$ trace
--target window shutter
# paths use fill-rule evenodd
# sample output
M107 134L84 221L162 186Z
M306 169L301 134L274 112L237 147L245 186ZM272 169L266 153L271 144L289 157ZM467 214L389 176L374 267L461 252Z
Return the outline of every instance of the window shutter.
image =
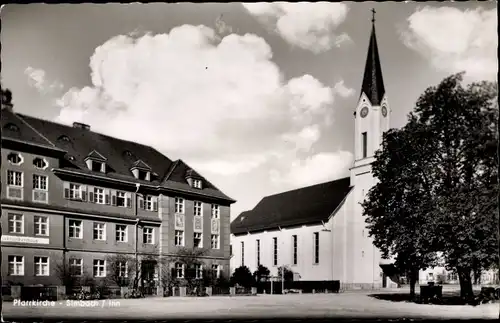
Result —
M112 191L111 192L111 204L112 206L116 206L117 202L116 204L116 191L114 190Z
M142 209L144 209L144 197L140 195L138 195L139 208Z
M110 193L109 189L105 189L104 194L105 192L105 204L109 205L110 203Z
M69 186L71 185L67 182L64 182L63 187L64 185L64 197L65 199L69 199L70 195L70 191Z
M153 202L153 211L156 211L154 212L158 211L158 197L153 197L152 204Z
M131 194L129 191L126 195L126 203L128 208L131 208L132 206L131 198Z
M82 185L81 190L81 197L82 201L86 201L87 199L87 186Z
M94 203L94 187L90 186L88 186L88 201L92 203Z

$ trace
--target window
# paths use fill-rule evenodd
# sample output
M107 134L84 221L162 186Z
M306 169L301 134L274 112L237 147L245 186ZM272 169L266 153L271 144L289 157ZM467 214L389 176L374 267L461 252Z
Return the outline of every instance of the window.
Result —
M81 199L82 197L81 190L81 186L77 184L70 183L69 186L69 198L72 199Z
M260 264L260 239L257 239L256 242L256 246L257 262L257 268Z
M128 273L127 262L125 261L118 261L117 264L117 271L118 277L128 277Z
M101 162L97 162L99 161L92 160L91 163L92 167L91 165L91 170L97 172L101 172L103 168L101 167L103 167L103 163Z
M44 216L34 216L34 234L38 236L47 236L49 235L48 224L48 217Z
M24 257L22 256L10 256L9 254L8 259L8 275L15 276L23 276L24 274Z
M106 240L106 234L105 223L95 223L94 221L93 232L93 239L96 240Z
M33 174L33 189L37 190L41 190L46 191L47 189L47 176Z
M434 276L433 273L428 273L427 276L427 280L429 281L433 281L434 280Z
M18 187L22 187L23 185L22 177L22 172L9 170L7 172L7 185L12 186Z
M72 238L82 239L82 221L80 220L69 220L69 237Z
M70 258L69 262L70 266L70 273L74 276L82 276L83 272L83 260L81 259L74 258Z
M118 191L116 194L116 205L119 207L127 207L127 204L126 193L121 191Z
M458 280L458 276L457 273L451 272L452 273L448 273L447 276L447 280L450 281L456 281Z
M176 278L184 278L184 265L180 263L176 263L175 266L175 270Z
M245 252L244 246L244 242L241 242L241 266L244 266L244 250Z
M211 248L214 249L219 249L219 235L217 234L212 234L211 237Z
M19 165L23 163L23 159L21 155L16 153L10 153L9 155L8 153L7 159L11 164L15 165Z
M44 159L40 158L35 158L33 161L33 163L34 167L40 169L44 169L48 167L48 164Z
M102 188L94 187L94 199L95 203L100 204L104 204L105 202L105 196L104 189Z
M146 210L148 210L152 211L153 209L153 196L147 195L145 198L144 202L145 204L144 206Z
M150 179L150 172L142 170L138 170L138 179L143 180L149 181Z
M212 264L212 270L215 274L215 276L217 279L220 278L220 265L216 264Z
M362 158L366 158L367 156L367 132L363 132L362 135Z
M94 277L106 277L105 264L105 260L99 259L95 259L93 262L93 273Z
M202 216L202 202L196 201L194 201L194 215L197 216Z
M116 241L121 242L126 242L128 241L127 230L127 225L121 225L117 224L116 227Z
M196 188L200 189L202 188L202 184L201 180L197 179L194 179L193 182L193 187Z
M22 214L8 214L8 232L11 233L16 233L20 234L24 233L24 218Z
M194 235L194 247L197 248L201 248L202 246L202 233L195 232Z
M184 212L184 199L180 198L175 198L175 213L179 213L183 214Z
M212 204L211 208L211 212L212 218L219 218L220 216L220 209L219 205L216 205Z
M200 264L195 264L195 278L198 279L202 279L203 277L203 266Z
M184 244L184 231L179 230L175 230L175 245L178 246L183 246Z
M314 264L319 264L319 232L314 232L313 236L314 238L314 258Z
M278 242L277 237L273 237L273 265L276 266L277 266L278 262Z
M154 240L153 232L154 234L153 228L149 227L144 227L143 230L143 243L148 244L153 244Z
M233 255L233 251L232 244L230 244L229 248L230 246L230 255L232 258Z
M34 256L35 272L35 276L49 276L49 258L47 257L40 257L36 256L35 258Z
M297 265L298 261L298 240L297 235L293 235L292 237L293 251L293 260L292 264L295 265Z

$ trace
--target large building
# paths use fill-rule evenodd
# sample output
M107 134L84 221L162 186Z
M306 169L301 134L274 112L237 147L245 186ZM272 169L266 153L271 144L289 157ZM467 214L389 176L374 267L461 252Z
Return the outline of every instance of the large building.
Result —
M373 23L359 99L354 111L354 163L350 169L350 176L345 178L265 197L252 210L241 213L231 224L231 266L232 270L245 264L253 273L260 265L267 267L273 276L278 276L278 267L287 266L294 272L294 279L309 281L320 281L339 280L343 289L360 288L380 288L397 286L398 278L391 269L393 260L382 259L381 253L373 244L368 232L362 212L361 204L367 193L377 183L371 172L371 166L376 151L381 147L383 134L389 129L391 112L385 89L376 38L375 27ZM457 275L440 266L419 271L419 283L424 284L430 281L446 281L458 284ZM488 270L482 274L482 282L486 284L498 282L498 271Z
M16 113L10 104L3 104L1 119L2 140L1 157L2 184L1 191L2 215L2 276L4 284L43 285L62 285L55 269L65 262L77 276L105 277L109 270L107 261L110 255L126 255L138 260L151 261L148 273L143 273L148 280L159 281L159 258L177 257L179 248L202 248L206 250L200 258L206 267L227 275L229 271L230 205L235 202L219 190L206 179L181 160L173 161L151 147L111 137L92 131L88 125L78 123L68 126ZM180 278L184 273L183 264L171 263ZM128 271L127 264L123 264L124 275Z
M355 160L349 177L266 197L259 202L253 210L241 213L231 224L232 268L245 265L253 271L261 264L270 269L272 275L276 275L278 266L289 266L301 280L340 280L344 288L368 288L389 286L394 284L381 268L382 261L380 251L374 246L368 234L360 205L369 189L376 183L370 169L375 153L381 146L383 133L389 129L390 111L384 85L374 25L373 24L360 95L354 114L354 154Z

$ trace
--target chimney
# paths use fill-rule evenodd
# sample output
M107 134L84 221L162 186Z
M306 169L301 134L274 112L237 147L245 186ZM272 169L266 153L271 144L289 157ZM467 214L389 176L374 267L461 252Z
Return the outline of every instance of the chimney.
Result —
M84 124L85 123L74 122L73 125L74 128L79 128L85 130L90 130L90 125Z
M11 111L13 110L12 98L12 94L10 90L9 89L5 89L5 91L2 87L1 92L1 108L4 109Z

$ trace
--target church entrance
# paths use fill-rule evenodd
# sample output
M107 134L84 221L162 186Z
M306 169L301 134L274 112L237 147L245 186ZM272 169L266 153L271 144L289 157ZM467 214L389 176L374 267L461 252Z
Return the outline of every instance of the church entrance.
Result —
M383 273L382 276L382 286L383 288L387 288L387 277L385 273Z

